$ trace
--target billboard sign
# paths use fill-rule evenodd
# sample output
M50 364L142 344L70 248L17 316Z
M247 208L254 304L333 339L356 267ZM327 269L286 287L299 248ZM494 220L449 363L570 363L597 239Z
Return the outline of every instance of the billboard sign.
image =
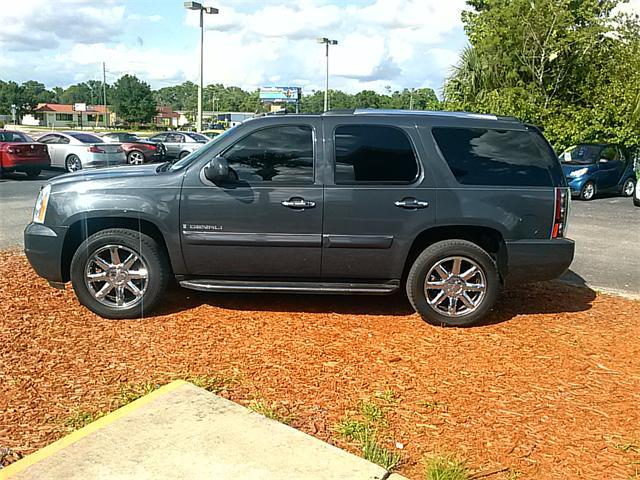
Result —
M262 103L297 103L300 99L301 91L301 87L262 87L260 89L259 96Z
M87 107L86 103L75 103L73 107L73 110L76 111L83 112L87 111Z

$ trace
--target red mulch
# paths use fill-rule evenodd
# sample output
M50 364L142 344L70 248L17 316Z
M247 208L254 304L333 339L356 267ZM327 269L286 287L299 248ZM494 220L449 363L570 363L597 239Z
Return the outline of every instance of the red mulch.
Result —
M531 479L626 479L635 472L640 455L615 446L640 441L640 303L551 282L506 292L485 325L469 329L448 329L429 326L414 314L403 297L335 297L279 295L206 295L175 288L168 295L162 311L145 320L113 321L100 319L79 305L72 291L54 290L32 272L22 254L0 252L0 385L0 446L25 455L66 434L59 420L79 409L94 411L109 409L122 383L163 382L178 374L218 374L239 371L240 381L223 394L245 405L256 393L271 401L285 401L295 417L294 427L357 453L357 448L342 441L331 429L362 398L392 388L401 400L388 417L390 438L405 445L400 473L414 479L422 478L424 456L434 452L457 452L475 471L510 468ZM439 402L436 408L425 407L424 402ZM490 478L510 478L506 473Z

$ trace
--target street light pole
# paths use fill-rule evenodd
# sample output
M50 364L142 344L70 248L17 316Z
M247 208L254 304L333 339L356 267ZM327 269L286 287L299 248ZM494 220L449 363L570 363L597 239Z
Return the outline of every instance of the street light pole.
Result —
M325 37L320 37L322 38L317 38L317 43L321 44L325 44L326 66L326 80L325 84L324 105L324 110L325 112L329 110L329 45L337 45L339 41L330 39Z
M219 14L219 9L211 7L205 7L200 3L192 1L184 1L184 7L190 10L198 10L200 15L199 19L200 31L200 47L199 54L200 58L199 73L198 98L198 108L196 129L198 132L202 132L203 117L202 113L203 105L203 71L204 51L203 53L204 45L204 13L213 14Z

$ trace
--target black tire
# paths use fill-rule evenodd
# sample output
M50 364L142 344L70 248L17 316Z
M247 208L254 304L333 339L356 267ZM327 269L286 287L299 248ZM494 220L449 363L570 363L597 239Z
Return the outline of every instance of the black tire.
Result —
M580 199L584 201L588 201L592 200L595 196L596 192L596 188L594 182L590 181L587 181L583 186L581 190L579 195Z
M184 151L179 154L179 159L182 159L191 153L189 152Z
M410 270L406 284L406 290L409 301L413 307L422 317L428 323L439 326L467 327L479 322L489 311L494 305L501 287L497 267L491 256L484 250L472 242L456 239L437 242L425 249L414 262ZM425 287L427 276L438 263L453 257L459 257L472 260L479 268L484 276L485 284L484 297L478 294L479 302L474 310L456 317L449 316L442 313L429 303Z
M142 233L127 229L114 228L100 231L92 235L81 244L74 255L71 264L71 281L75 292L80 302L90 310L103 318L117 319L140 318L149 314L161 299L170 281L171 273L171 268L163 248L155 239ZM128 307L114 307L103 304L92 294L85 280L85 270L94 254L103 248L111 245L119 245L134 252L146 265L148 274L146 288L143 294L135 303Z
M35 178L39 176L42 170L43 169L37 168L29 168L31 169L27 169L25 173L26 173L27 177L31 179Z
M623 184L622 188L621 189L621 195L624 197L630 197L634 195L636 182L633 178L628 178ZM628 187L630 183L634 187Z
M66 158L65 163L65 168L67 172L72 172L80 170L83 168L82 163L80 159L77 155L73 154L71 154ZM74 166L77 165L77 168Z

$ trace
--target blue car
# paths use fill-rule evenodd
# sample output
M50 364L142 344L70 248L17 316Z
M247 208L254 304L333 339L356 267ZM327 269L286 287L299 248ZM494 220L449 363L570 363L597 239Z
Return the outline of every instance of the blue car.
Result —
M598 193L616 193L628 197L633 196L636 180L634 169L634 162L631 155L625 148L611 144L588 144L584 143L571 147L560 155L563 171L573 196L577 196L583 200L591 200Z

